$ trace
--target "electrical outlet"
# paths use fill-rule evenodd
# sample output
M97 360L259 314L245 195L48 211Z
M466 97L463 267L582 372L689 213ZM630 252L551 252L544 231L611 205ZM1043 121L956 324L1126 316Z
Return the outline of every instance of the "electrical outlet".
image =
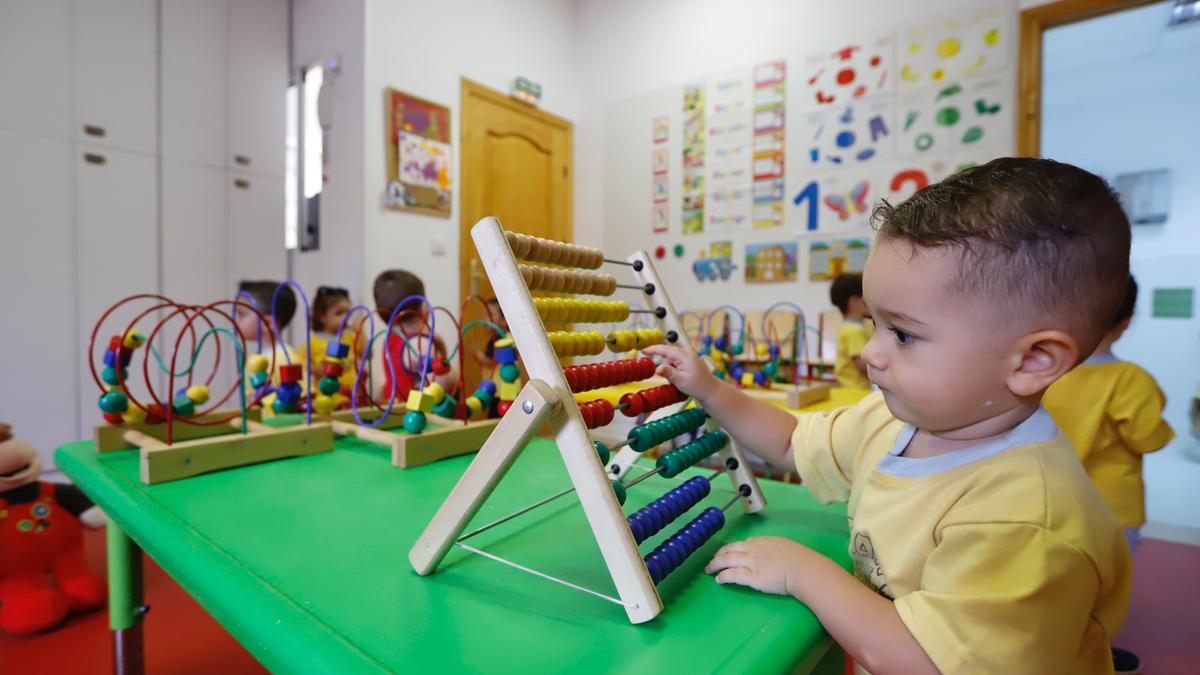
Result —
M436 235L430 239L430 255L438 257L442 257L446 256L447 244L445 237Z

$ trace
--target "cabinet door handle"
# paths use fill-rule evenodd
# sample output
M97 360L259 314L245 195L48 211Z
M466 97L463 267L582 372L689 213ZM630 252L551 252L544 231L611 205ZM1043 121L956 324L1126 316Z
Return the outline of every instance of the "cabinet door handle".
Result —
M235 187L245 190L250 188L251 184L249 180L239 178L234 180L233 183Z
M85 153L83 157L85 161L91 164L98 165L106 165L106 159L103 155L92 153Z
M251 159L246 155L239 154L235 154L234 159L235 163L243 166L247 166L251 164Z
M83 129L86 135L102 138L106 136L106 130L102 127L94 125L84 125Z

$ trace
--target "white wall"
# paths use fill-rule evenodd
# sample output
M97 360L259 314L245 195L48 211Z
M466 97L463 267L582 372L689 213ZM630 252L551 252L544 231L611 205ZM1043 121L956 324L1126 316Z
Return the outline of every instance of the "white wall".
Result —
M1169 398L1166 416L1179 436L1167 449L1146 458L1148 516L1152 522L1200 528L1200 508L1196 508L1195 486L1200 483L1200 464L1187 457L1200 458L1200 443L1188 434L1188 410L1192 393L1200 382L1200 319L1157 319L1150 317L1153 287L1198 287L1200 256L1200 136L1196 132L1196 111L1200 109L1200 87L1196 86L1196 65L1200 60L1200 24L1167 30L1166 23L1171 3L1165 2L1049 31L1044 46L1043 155L1081 165L1111 180L1121 173L1163 168L1171 169L1172 193L1169 219L1164 225L1134 226L1131 266L1140 285L1139 304L1132 327L1114 349L1120 356L1144 366L1154 375Z
M505 93L516 76L523 75L543 85L542 109L570 120L578 121L585 84L579 77L576 62L578 27L571 3L560 0L476 0L472 2L426 2L386 0L366 0L366 22L364 224L365 258L362 283L369 294L374 277L385 268L405 268L422 277L433 304L456 308L459 302L459 223L460 80L461 76ZM450 219L384 209L382 196L386 184L384 88L392 87L450 107L455 192ZM577 241L597 241L599 237L576 224ZM444 256L431 256L431 246L437 243L445 250Z
M363 190L364 102L364 0L293 0L293 44L295 67L302 68L337 58L342 68L332 83L332 127L326 136L328 181L321 197L321 242L318 251L291 254L291 278L300 283L311 300L318 285L334 285L349 289L355 302L367 300L363 293L364 210Z
M800 240L800 281L793 283L743 284L744 242L796 240L796 229L789 224L736 235L733 281L697 283L690 264L711 241L732 238L715 234L681 235L677 220L681 177L679 131L682 83L738 67L786 57L789 69L799 67L798 59L809 52L840 47L849 39L886 35L897 26L936 21L948 15L965 15L978 8L1000 8L1009 12L1008 38L1013 46L1008 73L1016 83L1016 0L984 1L929 0L918 4L879 0L837 3L818 0L758 0L734 3L715 0L603 1L578 1L579 22L580 78L588 87L576 134L577 230L604 232L603 246L614 255L637 248L667 247L668 256L656 264L680 309L730 303L745 309L763 309L781 299L799 303L811 319L829 308L828 283L807 282L807 240ZM674 115L670 145L673 164L669 176L675 221L669 234L650 233L650 108L658 104L661 113ZM677 259L669 252L676 243L684 244L686 255ZM1011 140L996 149L996 154L1010 154L1014 149ZM799 158L789 154L787 172L791 176Z

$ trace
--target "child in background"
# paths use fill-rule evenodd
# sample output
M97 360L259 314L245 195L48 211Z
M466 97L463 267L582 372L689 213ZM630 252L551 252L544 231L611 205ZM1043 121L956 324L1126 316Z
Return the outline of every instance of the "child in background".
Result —
M315 373L320 374L321 368L327 357L328 344L335 340L341 323L352 306L348 291L344 288L319 286L312 304L311 327L311 342L313 346L312 363ZM336 405L340 407L346 403L355 381L356 370L358 363L343 367L342 375L338 378L342 388L340 392L333 396ZM351 323L347 323L341 337L341 342L351 347L349 354L353 358L355 354L354 341L358 322L366 318L360 315ZM299 349L301 362L305 362L305 347Z
M718 580L794 597L807 605L858 665L873 673L1112 673L1109 639L1123 622L1129 599L1131 564L1122 531L1040 401L1045 390L1099 345L1124 297L1131 235L1129 223L1118 201L1103 180L1081 169L1044 159L1003 158L963 171L893 207L885 202L874 211L879 231L866 264L864 298L879 329L860 354L878 390L850 408L796 416L754 399L712 376L696 355L674 347L654 346L644 352L664 357L659 372L692 397L728 432L774 465L797 469L816 499L847 501L856 579L831 560L782 537L757 537L723 546L706 568Z
M268 280L240 281L236 300L255 307L262 316L240 306L235 306L235 321L246 342L249 357L260 354L275 360L270 379L272 385L278 386L280 368L288 363L305 367L297 351L283 343L282 333L287 327L294 316L297 308L296 295L289 285L280 286L279 282ZM262 398L264 416L271 416L276 395L272 393ZM280 333L278 341L269 323L272 315L274 308L274 318ZM307 377L303 377L301 381L302 393L307 386ZM272 309L273 297L276 303ZM261 349L257 347L261 340ZM277 299L275 294L279 288Z
M473 353L476 363L482 367L489 367L494 366L495 343L500 339L498 335L492 332L484 348L476 348ZM506 319L501 310L498 300L493 297L486 301L489 321L497 325L508 334L509 328Z
M859 274L844 273L838 276L831 285L830 294L831 301L839 310L843 316L843 321L838 333L835 372L839 385L843 387L865 390L870 390L870 383L867 377L867 367L861 356L862 350L870 339L871 335L866 328L864 320L868 315L867 307L863 300L863 275Z
M427 325L428 307L418 300L411 300L401 305L404 300L414 295L425 295L424 283L411 272L393 269L382 272L374 280L373 293L378 314L386 323L399 305L401 311L386 342L386 349L390 355L395 377L394 382L384 360L382 349L372 350L372 372L376 374L375 381L380 383L376 393L385 402L392 393L403 403L414 384L414 373L420 374L422 362L415 352L419 345L422 352L427 348L429 336ZM456 369L447 360L445 345L439 337L433 336L435 358L429 369L433 374L433 381L438 383L448 392L453 390L457 379Z
M1070 440L1085 469L1125 530L1131 552L1136 550L1145 518L1145 497L1142 471L1143 455L1160 449L1174 438L1174 432L1162 416L1166 398L1152 376L1135 364L1118 359L1112 352L1113 345L1127 329L1133 316L1137 292L1137 282L1130 276L1126 297L1108 332L1091 356L1048 389L1043 404Z

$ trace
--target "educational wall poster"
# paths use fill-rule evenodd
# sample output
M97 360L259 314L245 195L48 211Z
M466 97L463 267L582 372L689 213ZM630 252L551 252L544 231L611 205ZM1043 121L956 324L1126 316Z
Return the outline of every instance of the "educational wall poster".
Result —
M1009 60L1010 40L1007 36L1005 23L1006 15L999 7L973 14L902 30L899 38L898 51L899 72L898 85L901 89L935 86L966 77L990 73L1006 66Z
M665 143L668 139L669 135L669 116L663 115L654 118L652 122L652 137L655 144Z
M778 60L758 65L754 70L754 110L753 123L754 131L753 154L752 223L755 228L783 226L784 213L785 131L786 120L785 96L786 78L786 61Z
M732 241L714 241L707 252L702 249L699 253L699 257L693 262L692 271L698 281L728 281L737 267L733 262L733 246Z
M898 160L887 166L879 176L879 193L876 199L885 199L893 205L900 203L928 185L938 182L961 170L982 164L994 158L1009 154L1005 146L992 146L973 148L971 152L937 156L919 156Z
M705 118L706 129L704 168L706 173L705 200L705 230L725 230L749 226L752 206L752 187L754 148L753 74L750 68L743 68L711 77L707 82Z
M850 238L827 241L811 241L809 249L809 281L831 280L844 273L863 273L872 240L865 238Z
M766 243L751 243L746 245L746 258L745 279L746 283L769 283L793 281L797 280L798 244L794 241Z
M844 171L818 176L808 181L793 195L789 208L800 233L812 233L833 230L843 230L869 227L871 211L877 199L878 182L872 172Z
M974 146L1003 140L1013 127L1011 106L1012 94L1008 79L1000 75L949 82L942 86L905 92L898 97L898 153L901 157L923 154L941 154L968 151Z
M445 217L450 217L453 190L452 185L450 123L448 108L388 87L385 91L385 116L387 127L386 146L388 183L385 192L385 203L388 208L413 211Z
M811 53L804 58L803 85L800 100L801 107L837 105L877 94L890 92L893 86L892 73L895 59L893 38L889 35L843 45L835 49Z
M652 208L652 229L654 233L665 233L669 231L669 208L668 203L655 203Z
M666 174L652 175L652 189L653 201L656 203L666 202L669 196L668 181Z
M683 234L693 234L703 232L705 214L704 210L705 128L705 86L702 82L684 85L683 110L683 149L682 230Z
M892 125L894 101L892 96L876 96L805 112L805 129L806 157L803 165L806 171L818 171L862 164L880 158L889 158L892 154Z
M653 174L663 174L667 173L669 165L668 150L666 147L654 148L651 153L652 161L652 170Z

